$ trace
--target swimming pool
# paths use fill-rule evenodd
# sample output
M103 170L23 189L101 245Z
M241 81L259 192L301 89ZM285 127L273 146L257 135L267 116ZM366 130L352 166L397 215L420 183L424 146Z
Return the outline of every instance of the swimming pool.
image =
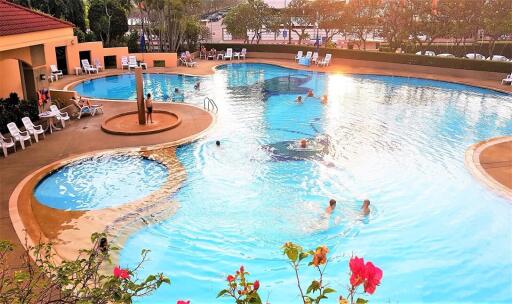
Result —
M162 271L171 277L172 283L140 303L173 303L178 299L190 299L192 303L228 303L214 298L225 283L225 276L243 264L253 279L260 279L262 297L272 303L300 303L292 271L279 251L285 241L297 242L308 249L324 243L330 249L327 279L330 286L344 293L348 279L347 261L352 254L366 257L384 270L384 278L375 295L369 297L372 303L511 303L512 297L512 205L486 188L473 178L463 164L465 150L472 144L490 137L512 133L512 97L495 92L456 84L409 78L313 73L260 64L234 64L220 67L213 76L201 78L201 93L191 92L187 102L202 102L200 94L214 98L220 108L216 126L207 138L179 148L177 154L187 173L187 179L179 191L169 198L182 206L172 218L140 230L129 238L121 252L120 262L123 267L138 260L141 248L151 249L151 261L146 264L143 272L152 273ZM329 148L320 158L289 159L281 149L268 150L287 142L319 135L327 136ZM309 87L318 95L328 94L330 102L324 106L315 98L306 98L303 104L295 104L294 97L305 92ZM327 223L320 216L330 197L339 200L336 212ZM368 218L359 218L357 211L364 197L372 200L372 212ZM304 272L306 283L313 273ZM335 295L325 302L335 304ZM217 139L221 141L221 147L214 146Z
M118 206L142 198L159 189L168 177L168 169L160 163L137 155L121 154L107 154L84 159L69 164L53 172L42 180L35 188L34 195L39 202L50 207L66 210L92 210Z

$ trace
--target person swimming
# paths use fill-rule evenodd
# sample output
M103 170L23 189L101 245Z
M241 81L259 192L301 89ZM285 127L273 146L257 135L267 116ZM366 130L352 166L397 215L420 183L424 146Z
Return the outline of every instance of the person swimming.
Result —
M297 96L296 100L294 101L297 103L302 103L302 96Z
M321 99L321 103L323 104L327 104L328 103L328 99L327 95L323 95Z
M329 205L325 210L326 214L327 214L331 215L334 210L336 206L336 200L334 199L330 199L329 204Z
M314 97L314 94L312 90L310 88L307 92L307 97Z
M361 208L361 213L366 216L367 215L369 215L370 211L369 205L370 207L370 201L367 199L366 198L363 202L363 204Z
M216 146L220 147L221 143L218 139L216 142Z
M200 90L200 82L197 82L194 86L194 88L196 91Z
M305 139L301 139L299 142L299 147L303 149L307 148L307 140Z

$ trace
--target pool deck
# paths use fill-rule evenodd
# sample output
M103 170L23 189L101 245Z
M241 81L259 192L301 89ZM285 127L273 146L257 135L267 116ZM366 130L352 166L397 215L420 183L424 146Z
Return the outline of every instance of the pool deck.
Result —
M190 140L195 135L208 129L214 119L210 114L196 107L178 104L157 104L157 108L177 113L182 117L182 122L177 128L160 133L135 136L125 136L108 134L100 130L103 119L119 113L134 110L134 104L103 100L102 102L106 114L91 117L87 116L79 120L72 120L63 131L56 132L23 151L10 154L8 158L1 158L0 163L2 178L0 186L0 231L1 239L7 239L18 245L21 244L15 231L9 215L9 199L14 190L23 179L37 170L47 165L62 159L94 151L132 147L158 145ZM422 78L467 84L496 90L507 93L512 93L512 86L501 85L502 73L484 72L378 62L342 59L335 59L332 65L326 68L300 66L292 60L278 59L254 59L248 58L245 62L269 63L291 68L334 73L363 74L370 74ZM198 60L198 67L156 68L150 69L149 72L172 73L194 75L208 75L213 73L215 66L228 62ZM126 73L126 70L108 70L97 75L67 76L49 86L54 89L62 89L80 80L96 77ZM499 147L493 152L486 152L482 155L490 155L498 159L511 151L507 148ZM508 159L508 169L503 169L504 179L496 178L505 181L510 191L510 176L512 160ZM482 162L492 173L498 166L498 162Z
M472 174L491 189L502 196L509 199L512 203L512 136L506 136L493 138L473 145L467 150L465 161L466 165Z

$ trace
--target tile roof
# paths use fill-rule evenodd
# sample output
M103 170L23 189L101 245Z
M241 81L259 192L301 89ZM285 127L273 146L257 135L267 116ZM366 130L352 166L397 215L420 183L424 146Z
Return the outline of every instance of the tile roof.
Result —
M72 23L59 19L43 13L32 10L5 0L0 0L0 36L12 35L25 33L42 31L70 27L75 27Z

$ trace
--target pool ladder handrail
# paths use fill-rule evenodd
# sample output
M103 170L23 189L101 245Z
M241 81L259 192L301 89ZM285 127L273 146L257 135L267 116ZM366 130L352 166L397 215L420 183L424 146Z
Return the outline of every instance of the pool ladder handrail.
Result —
M217 114L218 110L218 107L214 100L208 97L205 97L203 101L203 108L213 112L214 110ZM211 107L211 111L210 109Z

